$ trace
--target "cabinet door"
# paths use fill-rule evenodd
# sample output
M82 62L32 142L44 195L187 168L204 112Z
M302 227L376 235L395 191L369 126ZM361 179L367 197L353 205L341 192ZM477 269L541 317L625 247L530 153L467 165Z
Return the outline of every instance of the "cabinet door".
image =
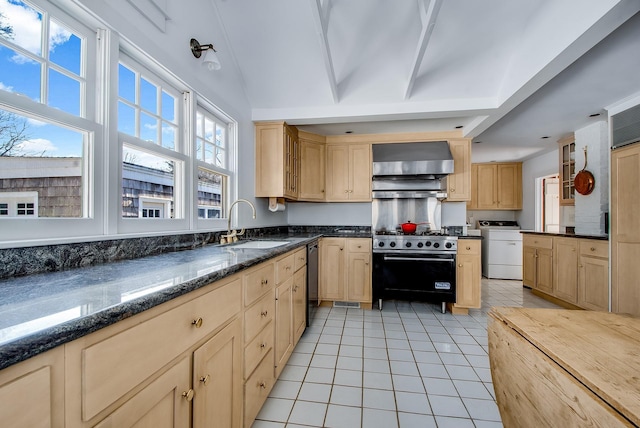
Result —
M640 144L634 144L612 151L611 159L611 280L612 312L628 313L640 316L640 288L638 284L640 273L640 228L638 222L638 212L640 212L640 200L637 196L640 179Z
M299 145L296 133L293 128L285 125L284 128L284 166L284 196L291 199L297 199L298 195L298 188L299 156Z
M523 285L533 288L537 287L536 286L536 249L533 247L523 246Z
M466 308L481 308L481 241L464 240L459 242L457 257L456 278L456 306Z
M372 201L371 183L372 171L372 163L371 146L368 144L349 145L349 186L348 190L349 200L354 201Z
M293 298L292 294L293 280L293 276L276 288L275 341L275 377L277 378L284 367L293 349L293 337L292 310Z
M306 267L303 267L295 272L293 280L293 331L294 347L298 341L305 329L306 325Z
M573 134L558 141L559 145L559 167L560 173L559 188L559 205L574 205L575 201L575 192L573 179L575 171L575 139Z
M323 201L325 198L325 145L322 143L301 139L300 142L300 153L301 157L300 162L299 200Z
M96 428L111 428L116 427L120 428L139 427L170 428L186 428L190 426L190 401L193 396L193 392L190 388L190 375L191 369L190 358L185 357L126 402L97 425Z
M345 300L345 238L324 238L320 240L319 269L319 296L320 300Z
M193 388L195 393L193 403L193 428L218 427L222 428L231 427L239 428L242 423L242 333L240 320L236 319L194 352Z
M363 252L349 252L347 266L348 277L347 282L347 301L369 303L373 302L371 293L372 283L371 254Z
M536 288L544 292L551 294L553 291L553 253L551 249L546 249L538 248L536 251L537 258L536 275Z
M497 164L497 208L502 209L522 209L522 189L521 164L518 163Z
M327 201L343 201L348 200L349 196L349 150L347 146L341 145L330 145L326 147L327 165L326 184Z
M609 274L609 265L607 259L591 257L580 256L578 276L578 305L587 309L602 311L608 311L609 303L609 292L608 288Z
M454 161L454 173L447 176L447 201L471 201L471 140L451 140L449 145Z
M256 166L255 191L257 197L284 197L285 158L284 147L284 123L260 123L255 125L256 153Z
M497 169L495 165L487 165L481 164L477 166L477 209L481 210L484 209L493 209L497 207Z
M64 347L61 346L47 352L0 371L0 425L9 427L26 428L64 428Z
M554 238L554 249L556 253L555 264L555 278L553 290L554 296L573 304L577 304L578 284L578 243L576 239L572 238Z

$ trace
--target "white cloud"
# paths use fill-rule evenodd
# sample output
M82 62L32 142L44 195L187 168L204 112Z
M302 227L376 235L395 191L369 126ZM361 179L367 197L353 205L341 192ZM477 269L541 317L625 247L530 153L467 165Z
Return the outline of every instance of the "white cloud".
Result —
M8 86L4 84L4 83L0 81L0 90L8 91L9 92L13 92L13 88L12 86Z
M35 138L37 139L26 140L19 144L17 146L22 153L33 154L37 154L45 152L50 155L52 151L53 153L59 149L49 140L40 138Z
M41 48L42 18L41 14L28 6L21 4L12 3L7 0L0 0L0 12L5 16L8 23L13 29L13 42L31 52L38 55L42 54ZM50 27L50 50L54 50L59 45L68 41L71 35L69 31L63 28L52 21ZM17 63L24 63L30 61L25 57L20 55L16 55L11 59Z

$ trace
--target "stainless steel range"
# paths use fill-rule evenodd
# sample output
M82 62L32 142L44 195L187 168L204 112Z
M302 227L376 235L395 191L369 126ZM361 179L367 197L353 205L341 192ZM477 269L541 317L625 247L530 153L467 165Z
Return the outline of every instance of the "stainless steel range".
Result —
M407 235L400 232L391 232L381 231L374 234L373 245L373 301L378 303L379 310L383 305L383 300L388 299L415 300L436 302L440 303L442 312L446 313L446 303L455 301L455 293L457 237L426 233L419 235L413 234Z
M444 314L447 302L455 302L455 292L457 237L440 235L441 211L440 200L446 197L446 176L453 171L453 160L447 141L437 142L381 144L373 146L373 185L372 222L374 230L373 249L373 301L381 309L385 299L417 300L441 303ZM403 234L400 223L411 222L416 223L415 234Z

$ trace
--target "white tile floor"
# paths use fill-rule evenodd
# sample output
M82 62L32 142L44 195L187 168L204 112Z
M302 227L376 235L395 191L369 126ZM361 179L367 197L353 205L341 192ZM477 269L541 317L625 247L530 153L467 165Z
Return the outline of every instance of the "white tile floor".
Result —
M383 311L336 308L319 308L254 423L253 428L299 427L366 428L420 427L457 428L485 428L502 427L492 385L487 350L487 313L491 306L552 307L556 306L531 294L520 282L482 279L482 309L470 310L469 316L442 315L438 304L400 302L384 302Z

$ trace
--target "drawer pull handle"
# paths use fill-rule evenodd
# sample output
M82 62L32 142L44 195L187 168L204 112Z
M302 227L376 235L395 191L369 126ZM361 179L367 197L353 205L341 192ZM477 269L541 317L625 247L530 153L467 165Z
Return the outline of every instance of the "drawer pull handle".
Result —
M260 344L260 348L264 349L266 346L266 342L265 344L264 342Z
M210 380L210 375L208 374L205 376L199 378L200 382L201 382L206 386Z
M591 247L590 250L591 251L595 251L595 247Z
M259 385L260 388L265 389L266 387L266 383L264 382L260 382Z
M192 321L192 325L196 327L196 328L200 328L201 327L203 323L203 319L200 317Z
M472 247L468 246L467 245L466 250L470 251L468 250L471 250L471 248Z
M187 390L189 391L185 391L182 393L182 397L184 397L187 402L191 402L193 400L194 394L194 390L192 389Z
M298 288L297 284L293 289L294 292L297 292Z
M458 267L462 268L463 266L463 264L459 264Z
M266 279L262 279L261 281L261 285L265 285L268 284L268 280Z
M266 317L268 313L268 311L264 310L266 311L262 311L261 313L261 317Z

